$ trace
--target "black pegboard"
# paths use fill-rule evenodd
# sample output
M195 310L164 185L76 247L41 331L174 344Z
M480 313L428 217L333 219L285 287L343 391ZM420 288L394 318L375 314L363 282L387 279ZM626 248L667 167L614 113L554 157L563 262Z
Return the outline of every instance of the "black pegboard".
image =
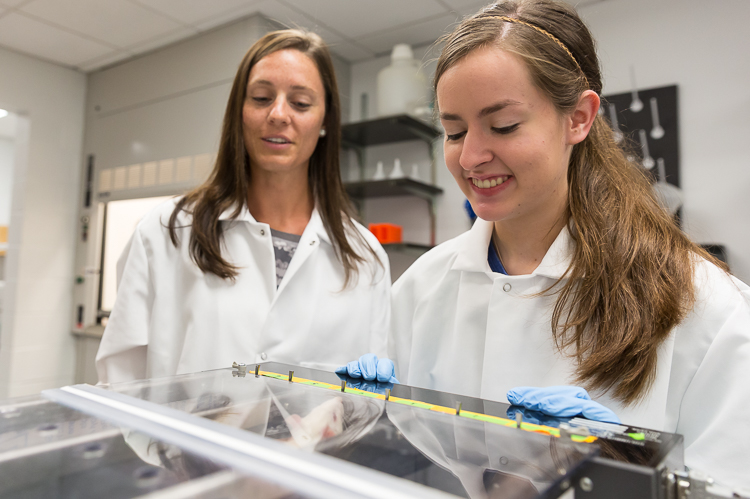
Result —
M602 96L603 115L610 120L609 103L614 104L617 112L618 127L626 139L623 143L625 148L642 160L639 133L640 129L646 130L650 156L656 160L663 157L665 164L666 181L680 188L680 170L678 104L678 87L674 85L662 87L638 90L638 97L643 103L643 109L636 113L630 109L633 98L632 92ZM657 98L659 121L665 133L661 139L653 139L650 135L653 123L650 101L652 97ZM702 244L701 246L718 259L728 264L727 252L725 246L720 244ZM675 215L676 224L681 225L682 211L680 208ZM656 165L650 172L655 182L658 172Z
M678 122L678 88L676 85L638 90L638 96L644 107L637 113L630 110L633 99L632 92L602 96L602 105L603 115L610 120L609 103L614 104L617 114L619 129L624 135L625 139L624 143L626 148L642 160L639 132L642 128L646 133L650 155L655 161L659 158L663 158L665 163L666 181L678 187L680 183L679 131ZM653 120L650 103L650 98L656 98L657 102L660 125L664 130L664 136L659 139L653 139L650 134L653 126ZM658 174L656 165L651 171L655 181Z

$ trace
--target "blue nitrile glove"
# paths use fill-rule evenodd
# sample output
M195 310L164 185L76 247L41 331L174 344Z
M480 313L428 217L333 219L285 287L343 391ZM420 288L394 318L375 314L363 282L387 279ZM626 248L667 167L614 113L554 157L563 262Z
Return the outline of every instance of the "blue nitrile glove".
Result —
M338 374L346 374L353 378L362 378L368 381L377 380L378 382L399 383L395 376L395 367L391 360L386 358L380 359L374 354L368 353L360 357L359 360L350 362L345 366L339 367L334 371Z
M528 387L519 387L509 390L507 394L508 401L512 404L557 417L570 417L581 415L590 420L614 423L620 423L619 418L611 410L596 402L592 401L589 395L583 388L571 386L553 386L544 388Z

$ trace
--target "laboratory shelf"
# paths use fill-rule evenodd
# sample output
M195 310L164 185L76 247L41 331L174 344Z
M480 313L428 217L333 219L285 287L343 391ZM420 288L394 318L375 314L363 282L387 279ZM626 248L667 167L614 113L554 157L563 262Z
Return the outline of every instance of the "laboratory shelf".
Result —
M364 121L346 124L342 126L342 145L346 148L359 148L377 145L413 140L422 140L429 143L441 134L439 130L430 124L405 114L401 114Z
M424 199L431 200L438 194L442 194L443 190L436 186L412 179L407 177L402 178L371 181L352 182L344 184L347 192L351 198L367 198L397 196L416 196Z
M437 196L444 191L436 186L436 165L434 141L442 133L431 124L420 120L406 114L402 114L342 125L342 147L356 151L359 168L359 178L365 179L366 151L367 147L406 141L419 140L425 144L430 157L430 184L409 178L389 179L373 181L363 181L344 184L347 192L353 200L360 201L365 198L396 196L415 196L426 201L428 205L429 215L430 239L431 245L435 243L436 224L435 201ZM360 213L362 207L359 203Z
M435 246L425 244L411 243L404 242L402 243L386 243L381 246L387 251L393 251L414 252L423 253L428 251Z

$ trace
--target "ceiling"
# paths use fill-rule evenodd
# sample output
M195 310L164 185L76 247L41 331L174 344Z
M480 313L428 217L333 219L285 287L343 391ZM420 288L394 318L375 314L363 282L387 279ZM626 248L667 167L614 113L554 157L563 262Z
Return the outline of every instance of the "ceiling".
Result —
M352 63L387 53L395 43L408 43L415 46L432 43L453 23L487 4L488 0L129 0L0 0L0 46L85 72L94 71L193 36L255 13L260 13L285 25L298 25L314 31L321 35L335 53ZM604 0L581 0L576 2L579 7Z

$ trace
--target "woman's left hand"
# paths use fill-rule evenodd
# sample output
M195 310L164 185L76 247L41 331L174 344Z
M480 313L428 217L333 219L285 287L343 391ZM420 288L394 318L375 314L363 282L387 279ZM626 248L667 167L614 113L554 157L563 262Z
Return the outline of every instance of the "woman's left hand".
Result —
M399 383L395 376L395 370L393 362L389 359L385 358L379 359L375 354L369 353L361 356L358 360L349 362L347 365L339 367L334 372L338 374L346 374L353 378L362 378L367 381L373 381L391 383Z
M553 386L544 388L530 387L518 387L508 391L507 398L511 404L520 406L552 416L563 417L571 417L581 415L590 420L613 423L620 423L619 419L613 411L592 400L587 391L582 388L573 386Z

